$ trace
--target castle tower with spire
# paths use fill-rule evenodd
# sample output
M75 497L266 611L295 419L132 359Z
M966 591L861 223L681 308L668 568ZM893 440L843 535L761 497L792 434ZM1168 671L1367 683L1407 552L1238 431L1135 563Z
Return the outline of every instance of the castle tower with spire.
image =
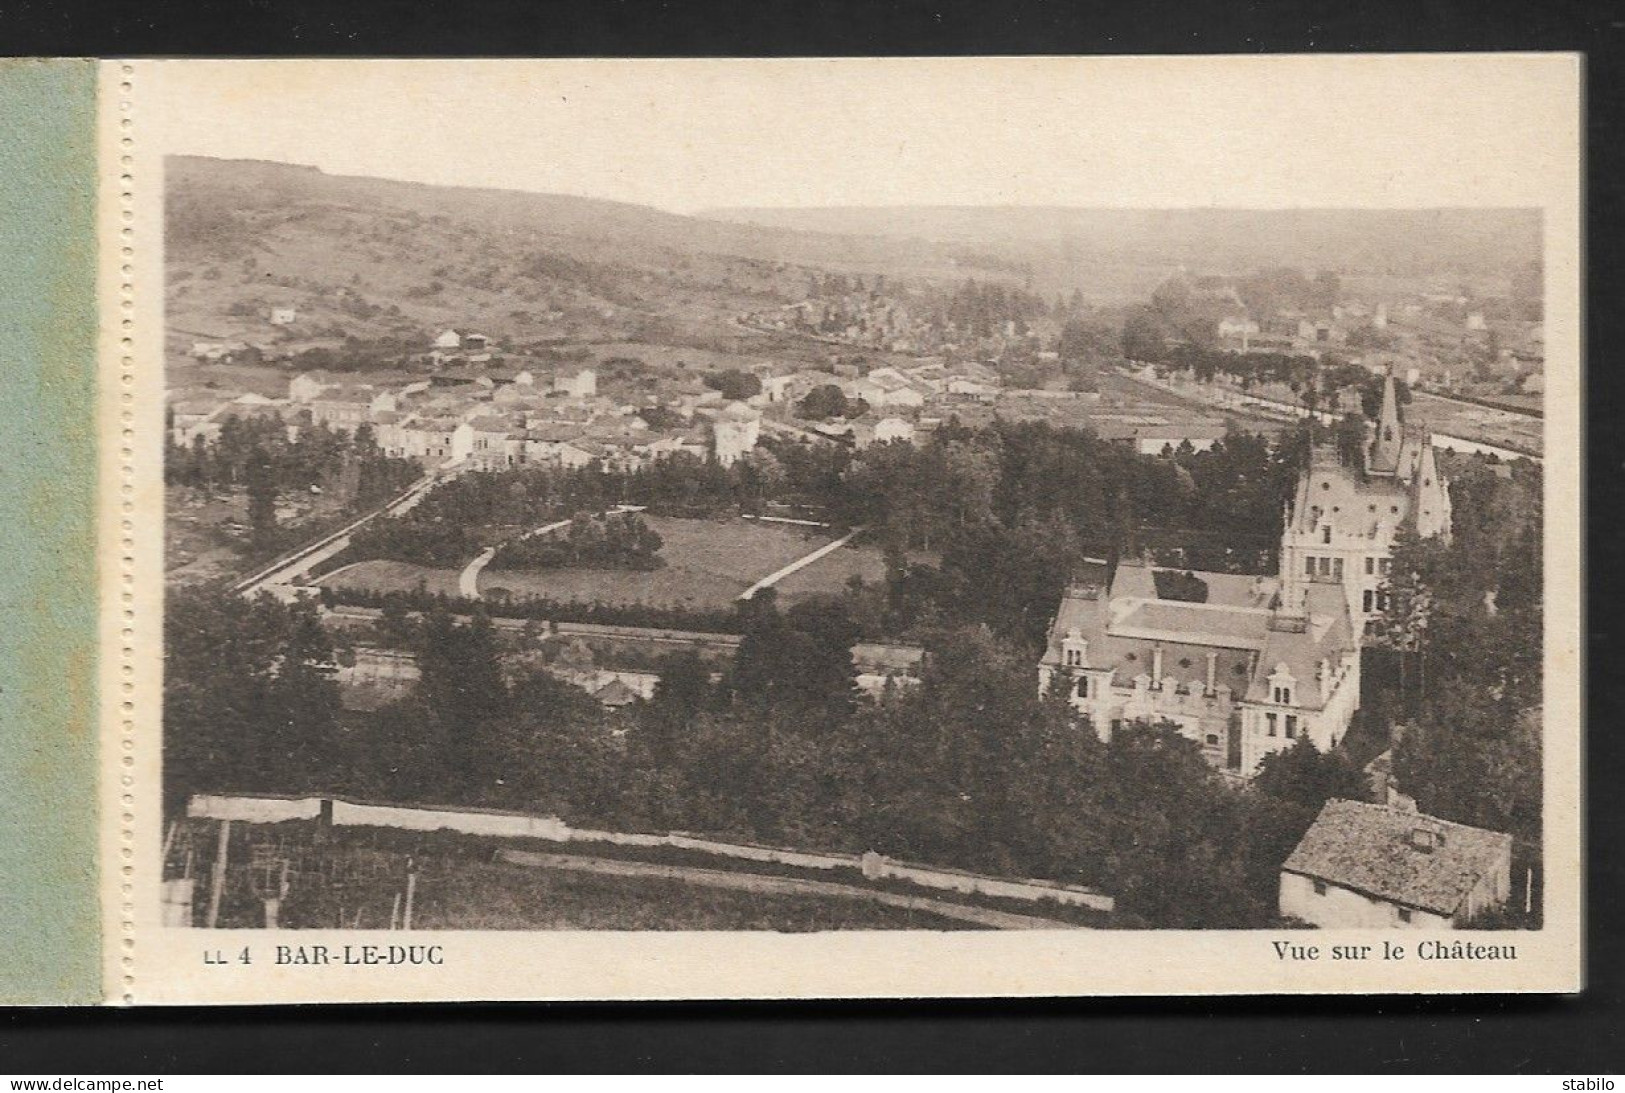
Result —
M1430 436L1426 431L1405 428L1392 374L1385 378L1382 404L1360 466L1346 463L1334 446L1316 444L1286 510L1281 548L1281 578L1284 588L1313 584L1342 584L1348 597L1351 618L1361 627L1386 606L1385 586L1391 566L1391 549L1396 534L1403 527L1422 537L1450 536L1451 516L1448 485L1437 467Z

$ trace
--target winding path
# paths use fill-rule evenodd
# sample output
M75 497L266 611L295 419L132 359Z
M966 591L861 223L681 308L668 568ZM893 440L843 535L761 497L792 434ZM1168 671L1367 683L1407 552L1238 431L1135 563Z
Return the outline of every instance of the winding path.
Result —
M670 879L697 885L760 893L854 899L936 915L985 927L1004 930L1027 929L1088 929L1073 923L839 883L808 879L633 861L503 849L498 852L497 859L516 865L618 876Z
M488 548L470 562L459 575L459 595L468 599L481 599L481 594L478 588L479 575L493 559L497 551L505 543ZM535 536L549 533L567 526L572 522L569 518L524 533L509 542L518 542Z

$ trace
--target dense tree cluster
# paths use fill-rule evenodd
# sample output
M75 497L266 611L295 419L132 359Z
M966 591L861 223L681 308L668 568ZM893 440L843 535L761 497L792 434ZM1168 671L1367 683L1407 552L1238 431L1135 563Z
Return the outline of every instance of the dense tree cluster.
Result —
M499 547L493 561L499 569L544 569L574 567L608 569L651 570L665 564L658 554L664 542L640 515L628 512L600 515L582 513L574 517L568 527L547 534L510 540Z
M1455 531L1450 544L1407 536L1394 546L1389 606L1376 635L1400 652L1413 722L1404 727L1394 749L1398 783L1429 814L1509 833L1538 846L1541 828L1541 718L1543 669L1542 484L1539 468L1524 462L1513 464L1511 478L1502 478L1478 460L1456 459L1449 462Z
M370 426L363 425L351 436L322 424L303 423L290 440L288 426L279 418L254 416L246 418L230 415L222 421L218 438L212 443L201 435L187 447L170 442L164 463L165 484L215 490L246 486L256 473L263 473L270 488L277 493L306 490L313 486L338 491L361 503L393 495L422 474L415 462L386 456L377 445Z
M605 712L585 693L543 672L503 672L491 623L478 611L461 623L443 609L399 622L424 674L411 695L367 718L343 715L322 666L333 656L309 607L199 596L180 599L173 612L176 642L166 680L166 757L169 791L323 792L557 813L575 823L631 830L685 830L851 852L866 850L951 866L1095 885L1118 896L1121 923L1190 927L1251 927L1273 923L1276 870L1326 795L1354 793L1343 769L1309 749L1274 763L1253 793L1233 790L1171 726L1127 726L1107 746L1073 720L1062 698L1037 694L1030 660L977 626L936 631L922 683L872 703L855 700L848 648L855 628L834 604L799 606L781 614L768 596L750 608L744 645L719 679L691 652L667 659L654 698L621 715Z
M836 418L849 418L860 417L869 410L868 404L864 399L847 397L839 387L833 384L825 384L812 389L795 405L796 415L806 420L825 421Z
M762 389L760 378L755 374L734 368L705 373L704 381L707 386L721 393L725 399L732 401L742 401L760 394Z
M230 416L223 420L218 438L212 443L200 434L188 448L170 441L164 464L166 485L187 487L212 494L241 489L246 494L248 519L255 551L274 551L286 545L276 515L278 497L293 492L329 492L339 500L342 512L368 507L399 492L422 473L414 462L387 456L376 446L370 426L361 426L353 436L305 421L290 440L288 427L278 418Z
M491 588L481 600L430 592L422 585L414 590L382 592L364 588L323 586L319 594L325 607L349 606L381 610L387 613L426 612L441 609L465 615L486 606L501 617L554 622L570 622L721 633L739 633L739 614L729 609L710 610L685 606L613 601L558 600L546 597L514 596L500 588Z

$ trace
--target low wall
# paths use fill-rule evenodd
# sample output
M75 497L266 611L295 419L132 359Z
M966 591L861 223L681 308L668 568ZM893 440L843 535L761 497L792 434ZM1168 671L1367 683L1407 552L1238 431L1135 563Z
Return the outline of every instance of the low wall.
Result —
M569 828L558 818L499 812L463 811L357 804L335 799L332 803L332 823L336 826L371 826L423 831L451 830L469 834L508 837L529 837L561 841L569 838Z
M322 798L310 798L242 797L219 795L194 795L188 802L187 815L191 817L263 823L316 819L321 815Z
M866 877L902 879L925 887L1024 901L1050 900L1064 905L1079 906L1106 912L1114 911L1115 899L1088 889L1045 881L1005 879L896 861L877 854L863 856L863 872Z
M830 854L747 843L730 843L686 833L627 833L573 828L558 817L483 810L459 810L355 803L332 798L329 821L335 826L367 826L419 831L449 830L475 835L605 844L650 848L669 847L740 860L768 862L816 870L854 869L867 879L901 879L928 888L1031 902L1041 900L1111 912L1115 899L1090 889L1041 880L1001 878L895 860L871 851L861 855ZM188 801L188 817L273 823L286 820L320 818L326 800L317 798L295 799L198 795Z

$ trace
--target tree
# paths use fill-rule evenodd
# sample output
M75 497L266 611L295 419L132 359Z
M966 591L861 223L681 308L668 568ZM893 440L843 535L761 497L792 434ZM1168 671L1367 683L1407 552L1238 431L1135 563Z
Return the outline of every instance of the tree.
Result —
M706 373L704 379L706 385L718 391L729 401L743 401L761 393L761 381L757 375L734 368Z
M1256 791L1318 811L1327 800L1335 798L1362 801L1371 799L1370 780L1344 751L1321 752L1310 738L1304 737L1292 746L1264 757L1251 787Z
M823 421L838 417L849 416L848 401L839 387L833 384L826 384L813 388L797 405L797 412L800 417L809 420Z
M425 621L419 664L421 675L418 689L444 755L446 786L477 793L502 776L501 719L511 710L509 693L501 669L491 621L479 610L467 624L460 624L443 608L431 612Z
M273 542L277 531L276 507L276 484L270 461L263 449L255 446L249 453L246 463L246 488L248 499L248 521L257 546L263 547Z

